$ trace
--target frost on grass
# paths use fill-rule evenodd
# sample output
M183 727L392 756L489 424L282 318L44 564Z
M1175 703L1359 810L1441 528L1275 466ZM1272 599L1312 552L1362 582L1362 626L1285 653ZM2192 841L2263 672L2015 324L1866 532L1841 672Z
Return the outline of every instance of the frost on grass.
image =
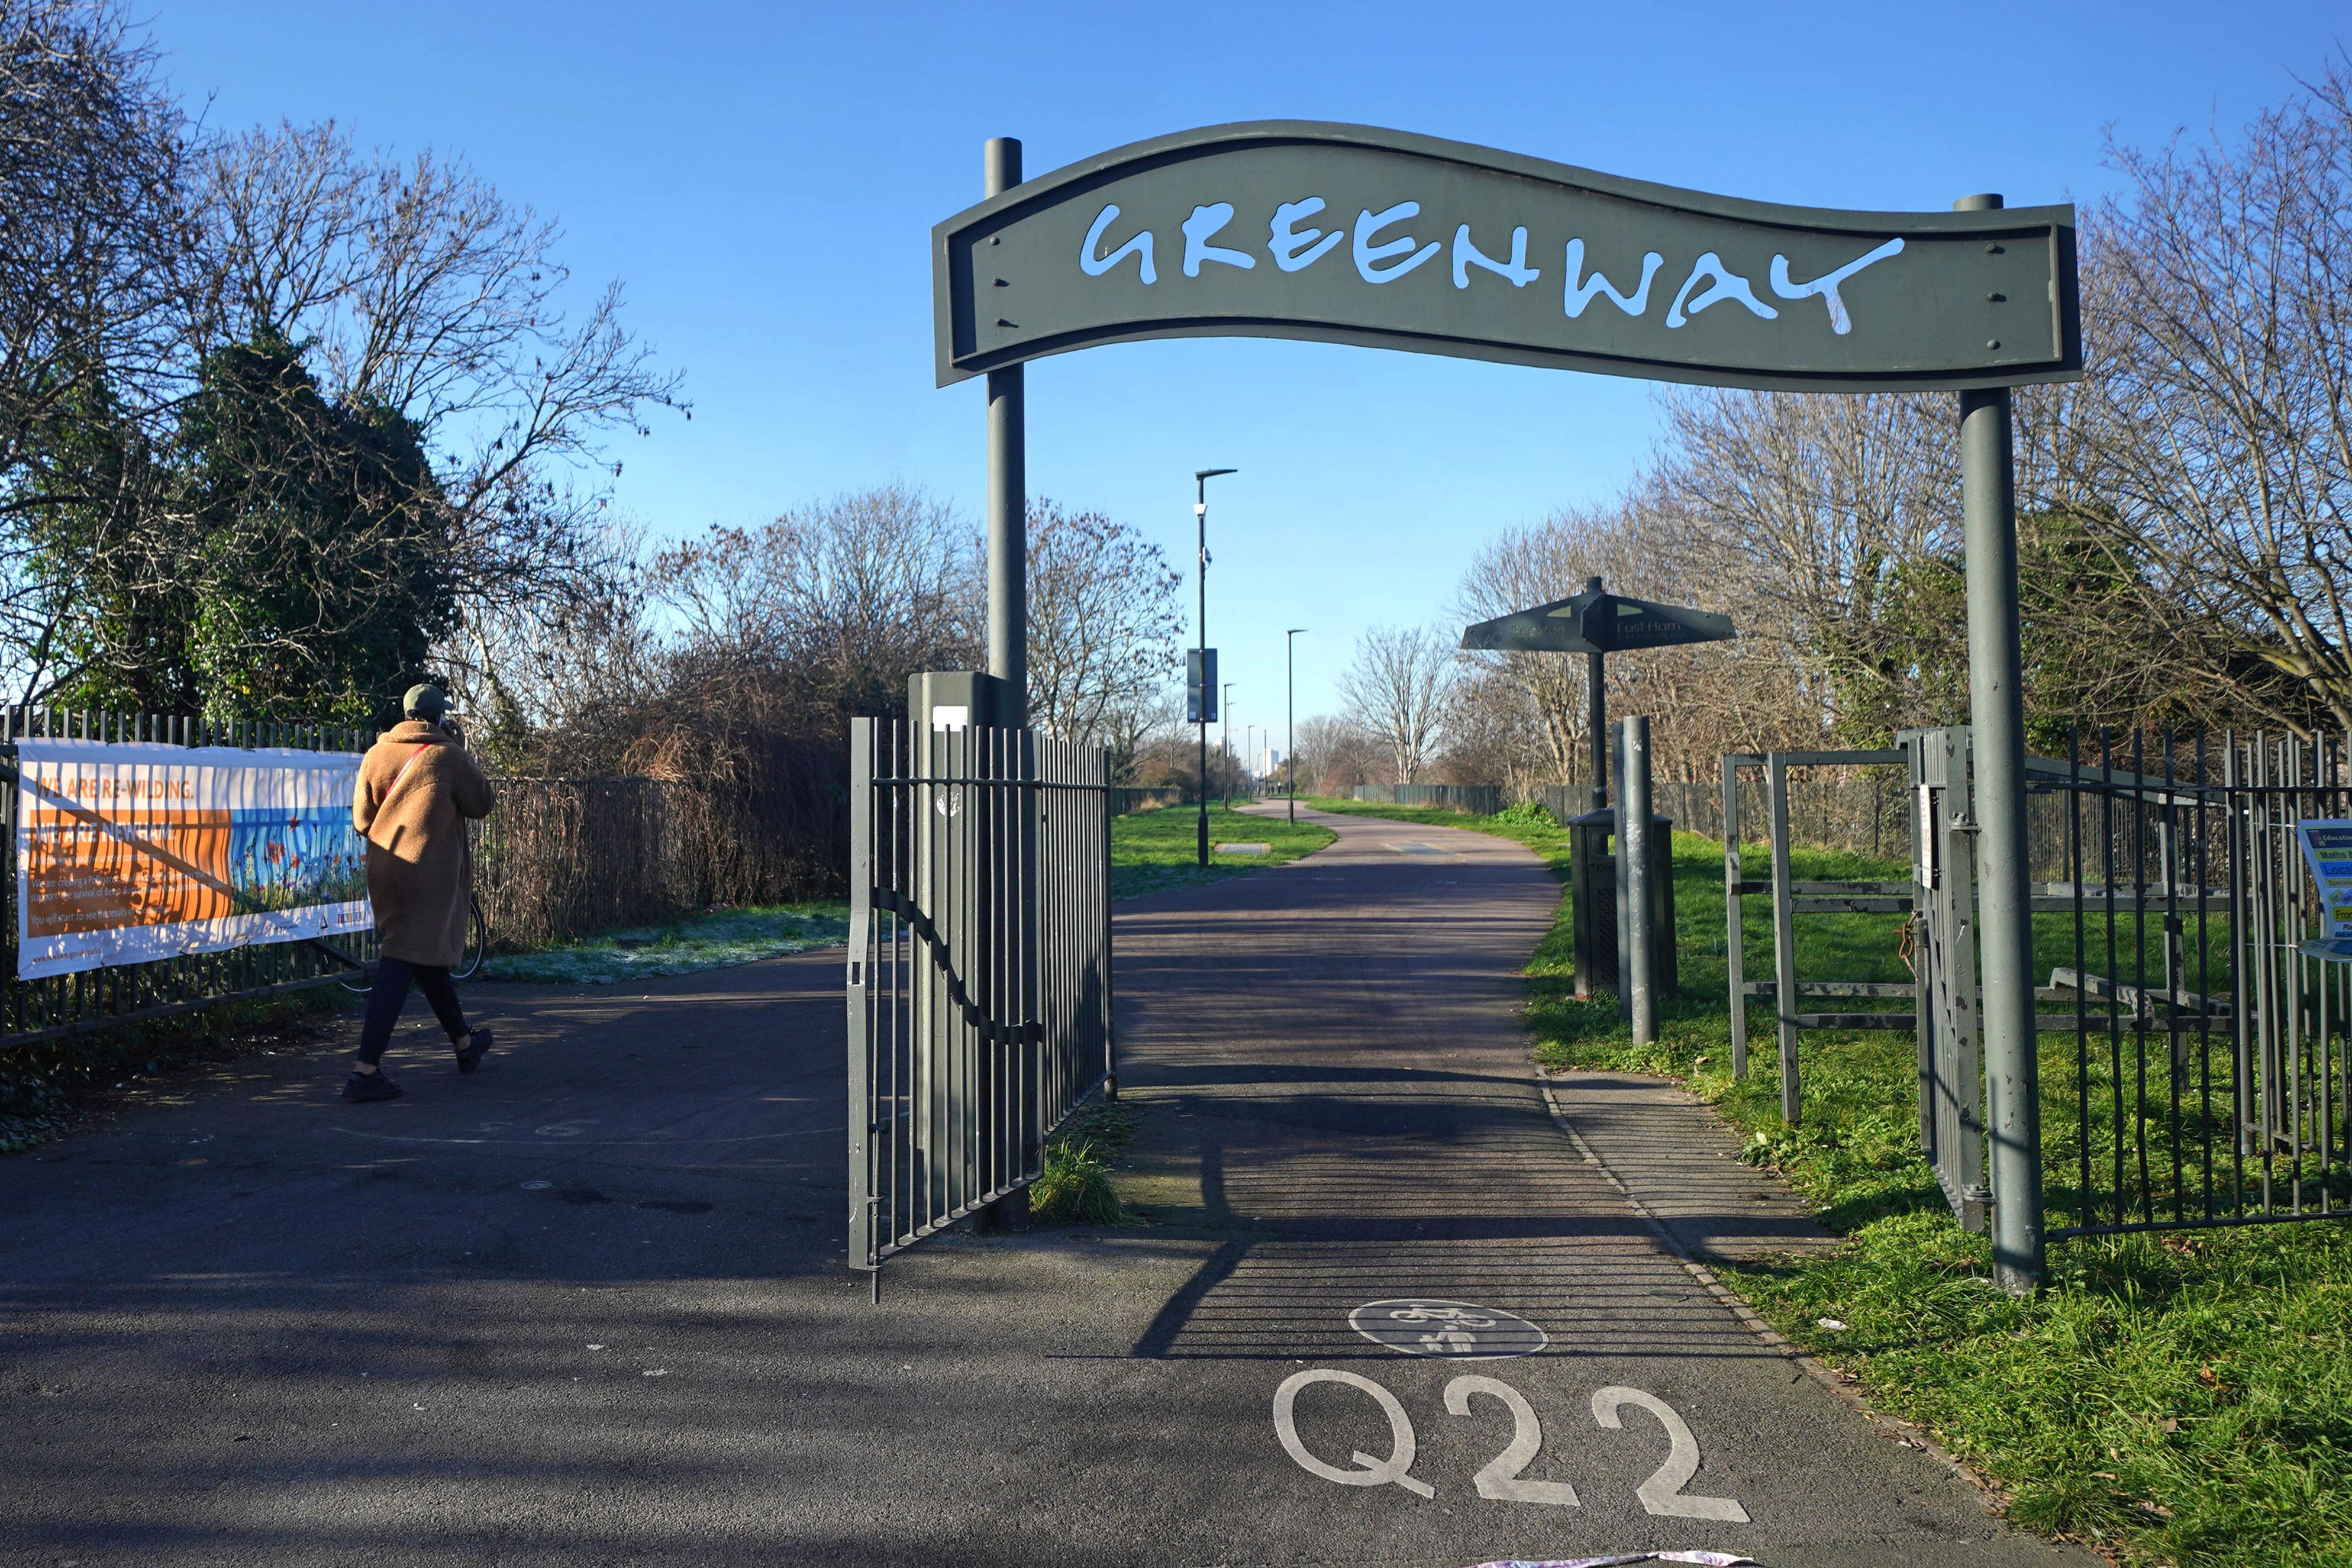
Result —
M533 952L496 956L484 963L483 979L546 984L597 984L676 974L737 964L845 943L847 932L846 910L841 906L812 904L746 908L719 911L666 926L628 929Z

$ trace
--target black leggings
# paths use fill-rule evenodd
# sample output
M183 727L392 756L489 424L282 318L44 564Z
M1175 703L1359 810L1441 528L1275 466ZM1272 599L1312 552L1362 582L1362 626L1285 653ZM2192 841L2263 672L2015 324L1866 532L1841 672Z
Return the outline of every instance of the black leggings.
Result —
M447 967L416 964L387 956L381 958L368 996L358 1060L370 1067L377 1065L389 1044L393 1031L404 1005L412 980L427 999L454 1047L469 1034Z

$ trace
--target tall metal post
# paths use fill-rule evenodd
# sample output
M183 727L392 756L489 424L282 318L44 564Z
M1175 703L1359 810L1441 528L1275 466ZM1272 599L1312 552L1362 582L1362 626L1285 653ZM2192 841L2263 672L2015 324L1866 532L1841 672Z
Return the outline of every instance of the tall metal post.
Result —
M1221 728L1221 749L1223 760L1220 769L1221 777L1224 780L1223 800L1226 806L1230 807L1232 779L1234 759L1230 742L1230 692L1232 682L1223 683L1220 708Z
M1774 990L1782 1111L1785 1125L1792 1129L1801 1125L1801 1112L1798 1016L1801 1004L1796 974L1790 810L1787 765L1782 753L1771 752L1766 756L1766 787L1769 828L1775 966Z
M1209 557L1205 542L1205 476L1196 474L1196 524L1198 531L1198 634L1196 644L1200 656L1198 704L1199 784L1197 850L1197 866L1205 868L1210 861L1210 833L1208 818L1208 771L1205 730L1209 696L1213 689L1209 682L1205 623L1206 583Z
M1748 1068L1744 965L1744 879L1738 798L1738 763L1731 752L1721 758L1722 824L1726 867L1727 942L1727 993L1734 1079L1744 1081Z
M1608 742L1606 718L1604 655L1597 651L1588 654L1588 728L1591 738L1592 756L1590 786L1590 810L1597 811L1607 808ZM1596 594L1602 592L1602 578L1597 575L1587 578L1587 590Z
M988 727L1024 731L1028 723L1025 433L1024 367L1014 364L987 374L986 540ZM1038 971L1037 926L1040 829L1025 795L1021 807L964 826L975 867L992 860L999 881L991 888L975 881L942 927L981 981L985 1004L997 1017L1024 1021L1034 1016ZM973 1064L973 1083L982 1106L1004 1102L1021 1138L1020 1169L1031 1167L1040 1128L1024 1086L1036 1082L1036 1047L1032 1044L1016 1061L982 1051ZM1025 734L992 749L975 731L930 736L951 759L963 741L962 763L1033 778L1034 763ZM1022 184L1022 146L1014 138L991 138L983 147L983 195L993 197ZM1025 1226L1029 1198L1025 1185L987 1205L982 1224ZM974 702L971 721L981 724L982 703ZM992 1186L1003 1173L999 1170L982 1182Z
M1286 632L1286 764L1287 779L1288 821L1296 823L1295 691L1295 637L1308 628L1288 628Z
M2012 1293L2030 1293L2042 1279L2044 1256L2037 1033L2027 856L2020 622L2014 516L2011 395L2003 387L1959 394L1968 631L1973 742L1982 1017L1994 1204L1994 1268L1997 1283ZM1999 195L1978 195L1955 202L1955 211L1990 210L2003 205Z
M1208 763L1206 728L1210 695L1213 689L1208 679L1206 630L1206 576L1211 558L1205 543L1205 479L1238 471L1231 468L1196 469L1196 522L1198 532L1198 642L1202 679L1198 729L1200 793L1197 825L1197 864L1204 868L1210 862L1210 834L1208 816Z
M1653 1044L1656 1036L1656 999L1654 968L1651 844L1653 824L1648 718L1631 715L1621 721L1623 776L1618 808L1618 862L1624 887L1627 945L1620 959L1622 987L1634 1044Z
M988 455L986 483L987 672L1009 683L1015 713L994 716L998 725L1018 726L1026 724L1026 579L1024 366L1015 364L986 374ZM983 145L984 195L994 196L1022 183L1022 144L1013 138L991 138Z

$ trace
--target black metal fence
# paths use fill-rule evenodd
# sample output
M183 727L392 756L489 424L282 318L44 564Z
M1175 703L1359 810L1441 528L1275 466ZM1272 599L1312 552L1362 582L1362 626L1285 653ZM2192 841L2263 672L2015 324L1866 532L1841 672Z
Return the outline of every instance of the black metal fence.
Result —
M847 958L851 1263L865 1268L1034 1181L1042 1172L1045 1140L1089 1094L1113 1092L1108 753L1012 729L919 730L901 721L857 719L852 729L851 922Z
M1125 816L1145 811L1195 804L1198 797L1195 790L1178 786L1114 786L1108 792L1111 814L1115 816Z
M1900 769L1852 765L1812 770L1789 777L1786 807L1795 839L1809 846L1845 850L1882 859L1900 860L1908 851L1910 837L1906 784ZM1653 780L1653 810L1672 819L1677 829L1721 840L1726 822L1724 795L1716 782ZM1735 826L1752 837L1772 816L1761 777L1738 780ZM1562 824L1590 809L1590 786L1580 783L1545 787L1540 797L1550 814Z
M2352 1076L2347 1065L2352 967L2313 948L2322 921L2296 837L2296 823L2352 813L2345 755L2332 740L2075 735L2067 759L2028 758L2028 847L2042 1104L2042 1155L2049 1238L2352 1215ZM1785 861L1790 826L1776 823L1773 881L1748 889L1727 856L1727 891L1774 891L1778 983L1744 986L1751 994L1859 996L1910 1004L1905 1011L1810 1016L1782 999L1784 1098L1792 1101L1797 1058L1789 1026L1914 1030L1919 1041L1920 1138L1957 1212L1973 1227L1985 1216L1984 1088L1979 1062L1972 788L1967 730L1906 731L1914 874L1909 886L1790 882ZM1785 910L1815 904L1850 927L1877 920L1913 971L1915 982L1795 982ZM1841 952L1867 950L1868 932L1835 932Z
M2075 735L2066 759L2027 758L2028 851L2042 1108L2041 1150L2049 1238L2352 1215L2352 966L2315 948L2323 920L2296 835L2297 823L2352 816L2345 750L2330 739ZM1998 1197L1987 1185L1970 731L1958 728L1905 732L1896 753L1801 753L1726 758L1720 796L1738 837L1749 826L1741 766L1760 769L1772 847L1770 879L1748 881L1733 849L1725 868L1735 1065L1744 1071L1745 1003L1768 998L1780 1021L1784 1116L1797 1122L1798 1030L1914 1032L1918 1041L1919 1138L1957 1214L1977 1229ZM1858 766L1887 754L1907 763L1901 824L1914 868L1908 882L1795 880L1790 868L1798 764ZM1799 978L1795 916L1824 921L1822 949L1855 959L1899 957L1913 977ZM1775 979L1744 981L1742 894L1772 895ZM1846 1011L1804 1012L1824 997Z
M0 1048L321 984L349 971L317 944L296 942L276 942L28 979L17 977L19 931L17 841L22 796L12 777L0 794ZM312 724L211 721L163 715L119 714L13 707L0 710L0 757L13 773L19 740L55 739L341 752L363 751L373 734L356 729ZM374 958L373 932L340 933L333 946L363 961Z
M2288 737L2160 738L2080 736L2066 763L2037 763L2029 784L2038 797L2036 868L2055 862L2063 878L2034 885L2037 967L2047 971L2042 997L2063 1007L2042 1017L2043 1152L2049 1208L2070 1220L2051 1237L2352 1215L2352 1075L2347 1072L2347 1022L2352 1019L2352 966L2309 951L2322 921L2295 835L2298 821L2344 818L2352 808L2342 747Z
M1505 804L1503 788L1496 784L1363 784L1352 785L1352 798L1360 802L1393 805L1437 806L1475 815L1490 815L1501 811Z

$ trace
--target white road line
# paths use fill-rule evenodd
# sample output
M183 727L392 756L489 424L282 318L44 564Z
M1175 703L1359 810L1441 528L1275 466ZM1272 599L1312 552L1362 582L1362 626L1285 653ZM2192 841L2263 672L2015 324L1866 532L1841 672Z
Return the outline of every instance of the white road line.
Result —
M411 1143L524 1146L544 1149L554 1147L587 1149L637 1145L676 1148L707 1144L732 1143L817 1135L835 1135L847 1131L846 1123L833 1126L761 1134L710 1138L646 1138L592 1139L574 1143L568 1142L570 1134L527 1139L458 1138L383 1133L337 1126L326 1130L379 1141Z

